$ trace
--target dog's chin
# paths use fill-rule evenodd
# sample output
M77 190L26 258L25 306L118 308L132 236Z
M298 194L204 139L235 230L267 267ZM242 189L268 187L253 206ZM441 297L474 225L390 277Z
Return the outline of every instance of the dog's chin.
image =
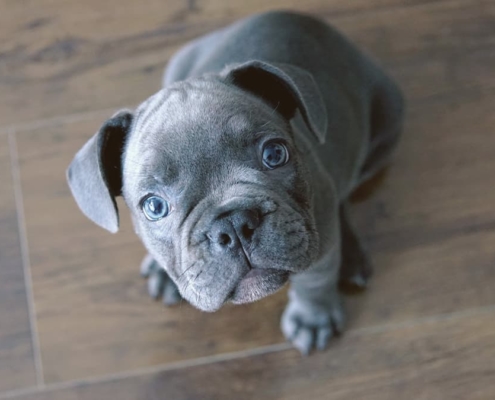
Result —
M192 305L201 310L207 312L213 312L217 311L226 303L230 302L237 305L254 302L274 293L283 287L288 281L291 273L288 271L275 269L253 268L243 276L236 282L231 282L234 289L225 291L219 288L216 292L216 296L208 297L192 295L190 291L182 294ZM225 292L222 296L221 292Z
M254 268L249 271L240 281L232 292L227 300L229 300L234 304L243 304L253 302L272 294L279 290L288 282L290 275L289 271L274 269L268 269Z

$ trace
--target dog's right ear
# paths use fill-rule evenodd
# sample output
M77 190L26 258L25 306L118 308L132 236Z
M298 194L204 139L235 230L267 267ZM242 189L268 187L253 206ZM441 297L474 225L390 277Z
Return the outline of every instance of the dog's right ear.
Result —
M72 193L78 205L84 214L95 223L113 233L117 232L119 224L118 210L115 197L121 195L122 189L122 155L125 141L133 120L133 115L130 111L122 110L106 121L96 134L77 152L67 171L67 180Z

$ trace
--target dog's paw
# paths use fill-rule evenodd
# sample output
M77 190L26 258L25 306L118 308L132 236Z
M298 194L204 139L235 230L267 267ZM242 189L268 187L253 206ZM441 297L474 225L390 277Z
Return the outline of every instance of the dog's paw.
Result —
M324 350L330 339L343 331L345 321L345 317L343 309L339 299L336 299L326 306L301 301L297 299L291 299L282 316L281 323L281 328L284 335L303 355L308 355L313 348L320 350Z
M174 282L170 278L163 268L148 254L141 263L140 271L142 276L147 279L148 292L151 297L155 299L161 298L165 305L173 305L178 303L182 298Z

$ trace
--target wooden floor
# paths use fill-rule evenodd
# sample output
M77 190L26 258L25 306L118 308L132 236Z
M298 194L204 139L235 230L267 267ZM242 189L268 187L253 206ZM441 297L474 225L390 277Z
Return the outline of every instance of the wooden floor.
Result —
M495 2L491 0L244 0L155 0L133 1L109 0L0 0L0 399L178 399L230 400L235 399L422 399L495 399ZM159 88L162 70L171 54L185 41L251 13L277 8L298 9L315 13L333 23L386 67L404 89L409 106L403 140L392 167L374 187L373 194L357 196L353 213L371 252L377 270L369 290L345 299L349 317L348 331L325 352L303 358L284 341L277 325L286 300L286 291L249 306L228 307L215 314L204 314L185 304L169 310L149 299L137 269L144 252L125 217L121 233L110 236L81 215L70 195L63 174L74 153L116 108L136 105Z

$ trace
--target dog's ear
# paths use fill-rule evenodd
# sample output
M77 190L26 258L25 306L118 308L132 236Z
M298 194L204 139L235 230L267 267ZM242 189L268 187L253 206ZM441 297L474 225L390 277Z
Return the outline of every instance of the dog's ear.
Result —
M113 233L117 232L119 224L118 211L115 197L121 195L122 185L122 155L124 143L132 123L133 115L130 111L124 110L119 112L103 124L99 130L77 153L67 170L67 180L72 193L78 205L84 214L95 223Z
M273 64L255 60L243 64L226 67L220 75L229 82L262 98L286 118L290 120L298 109L308 127L320 143L324 143L328 124L326 107L321 94L311 74L297 67L285 64Z

